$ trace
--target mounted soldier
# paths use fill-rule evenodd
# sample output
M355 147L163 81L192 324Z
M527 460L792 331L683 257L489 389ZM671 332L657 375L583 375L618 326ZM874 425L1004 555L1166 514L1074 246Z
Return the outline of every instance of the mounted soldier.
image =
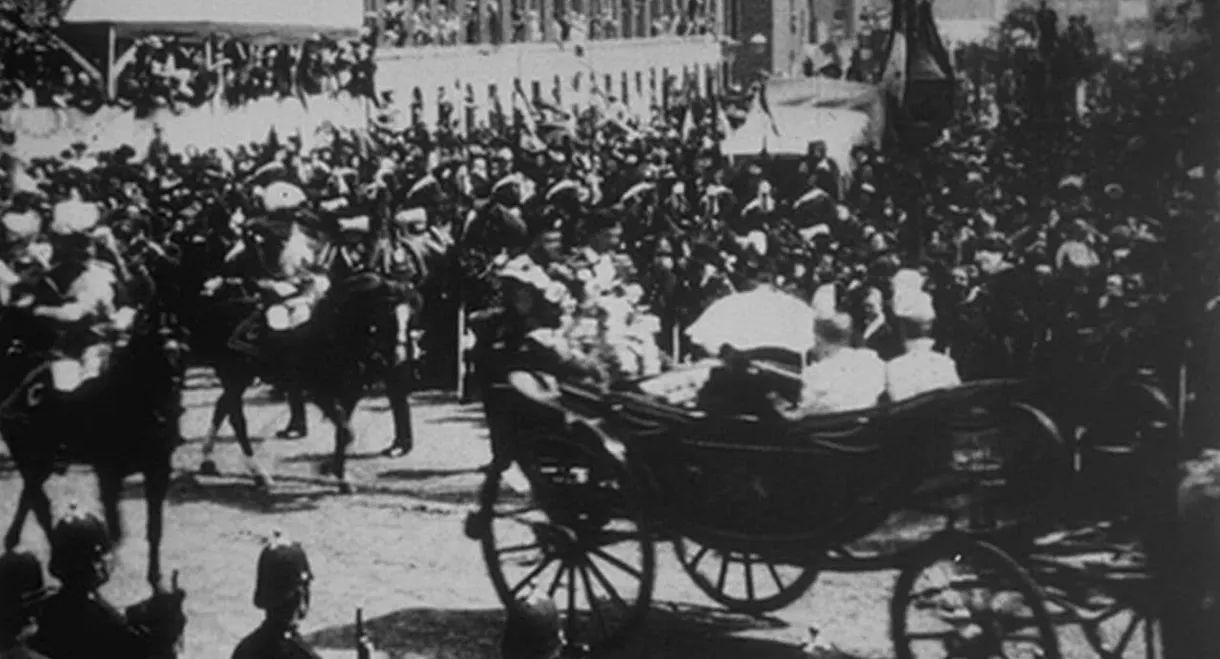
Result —
M121 281L113 266L98 259L90 232L95 228L100 218L98 206L73 199L57 203L49 232L54 258L51 268L35 287L34 293L17 300L15 306L29 308L32 316L48 323L56 343L52 346L55 356L50 366L55 390L62 393L74 391L83 383L100 375L109 360L115 344L122 341L120 335L129 329L135 317L134 309L119 309Z
M264 303L240 325L231 338L229 347L253 357L262 359L265 340L301 326L310 319L313 307L329 286L329 282L317 265L318 244L303 229L298 219L305 201L304 193L298 187L285 183L273 183L263 194L264 208L267 214L246 223L247 237L226 256L225 267L226 275L238 278L257 289Z

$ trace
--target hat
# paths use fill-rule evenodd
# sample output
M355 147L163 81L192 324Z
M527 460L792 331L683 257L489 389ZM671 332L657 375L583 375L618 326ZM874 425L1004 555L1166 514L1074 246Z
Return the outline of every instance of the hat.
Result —
M265 610L280 605L291 592L312 581L313 575L308 558L303 548L299 543L286 540L277 531L261 552L258 559L254 605Z
M545 194L545 200L549 201L561 194L568 193L574 193L579 191L580 187L577 182L570 179L563 179L554 184Z
M532 591L528 596L517 601L515 606L510 606L501 643L501 657L550 657L559 651L563 644L561 621L557 608L551 599Z
M41 564L34 554L20 551L10 551L0 557L0 613L24 607L44 594L46 590Z
M649 182L641 182L633 186L624 193L621 199L622 203L641 196L648 192L656 189L656 184Z
M898 318L922 325L929 324L935 321L936 315L933 301L930 295L922 291L901 289L895 291L893 302L893 313Z
M1003 253L1007 252L1009 247L1006 238L1001 234L997 232L992 232L980 238L975 248L976 252L996 252Z
M282 181L277 181L267 186L260 194L264 208L268 211L297 208L306 201L306 195L298 186Z
M1109 183L1103 188L1106 196L1115 201L1121 200L1123 197L1125 192L1123 187L1117 183Z
M1082 176L1076 175L1071 175L1063 178L1059 183L1058 188L1060 191L1069 190L1082 191L1084 186L1084 180Z
M337 221L340 232L345 233L367 233L370 229L370 218L367 214L354 217L337 219Z
M22 241L31 239L37 236L41 230L41 218L34 210L28 210L22 213L8 212L0 219L0 227L2 227L7 238L13 241Z
M428 220L427 210L421 207L402 210L395 214L393 221L396 226L406 229L413 228L426 228Z
M53 218L49 228L51 233L62 236L85 233L92 229L100 221L100 211L96 204L73 200L69 200L57 203L53 209Z

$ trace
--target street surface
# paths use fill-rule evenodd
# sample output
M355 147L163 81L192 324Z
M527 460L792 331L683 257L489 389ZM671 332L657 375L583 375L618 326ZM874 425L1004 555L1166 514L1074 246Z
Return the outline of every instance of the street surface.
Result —
M248 392L247 409L252 437L261 438L255 450L278 479L270 494L254 490L235 442L223 440L215 453L221 477L196 478L201 445L217 392L208 371L193 371L188 386L183 430L188 443L175 454L176 479L167 509L164 561L166 572L179 569L187 597L186 659L228 659L237 641L259 623L260 613L252 604L255 565L262 539L277 529L306 545L316 577L312 610L301 631L326 656L354 657L354 610L363 607L366 627L378 648L391 658L496 658L503 611L487 576L478 544L463 536L463 517L471 509L481 477L475 469L488 461L489 449L479 404L459 405L450 393L419 393L414 398L416 449L407 457L391 461L377 455L391 437L392 422L382 398L365 400L355 418L357 438L349 468L358 493L342 496L316 467L332 450L332 430L311 407L309 437L295 441L272 438L287 420L287 405L269 400L264 389ZM770 617L758 618L728 613L705 597L686 577L667 543L658 545L658 583L648 627L616 657L683 657L762 658L798 657L812 625L847 657L890 657L887 606L896 573L824 574L804 598ZM119 551L113 581L104 591L120 606L146 597L143 495L137 477L129 481L122 509L127 537ZM73 468L65 477L54 477L48 488L58 515L73 499L89 510L98 508L92 475L86 469ZM21 482L5 453L0 452L0 523L10 520ZM25 529L24 544L46 559L46 541L31 518ZM99 429L96 441L106 441L106 429ZM1092 656L1075 650L1068 656ZM232 438L226 426L221 438ZM1070 650L1080 645L1067 639Z

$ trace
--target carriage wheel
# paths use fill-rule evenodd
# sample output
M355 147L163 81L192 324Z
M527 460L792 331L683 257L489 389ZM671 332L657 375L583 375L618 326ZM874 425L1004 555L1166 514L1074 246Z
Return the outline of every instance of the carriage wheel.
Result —
M1128 659L1142 656L1146 659L1156 659L1158 646L1158 626L1156 617L1143 607L1126 605L1122 599L1115 597L1101 614L1081 625L1084 635L1101 659ZM1132 595L1131 601L1146 598L1148 595ZM1147 586L1140 586L1140 592L1150 592Z
M620 645L642 621L650 606L655 577L655 550L636 483L619 464L576 442L557 440L537 440L520 472L490 473L483 491L485 526L481 533L482 549L495 590L506 607L516 609L520 598L532 589L553 599L562 614L566 643L596 649Z
M1043 593L1027 572L1003 551L990 544L954 534L932 540L923 556L904 567L897 581L891 605L891 634L897 659L924 657L964 659L1061 659L1056 632L1045 607Z
M755 554L743 552L724 552L679 536L674 541L675 552L684 569L696 585L711 599L735 612L757 615L781 609L801 597L815 582L819 573L816 568L774 564Z

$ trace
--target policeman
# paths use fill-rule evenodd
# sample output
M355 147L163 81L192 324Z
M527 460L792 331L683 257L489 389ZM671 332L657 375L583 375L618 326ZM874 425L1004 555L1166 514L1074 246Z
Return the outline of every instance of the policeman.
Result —
M308 613L310 602L310 586L313 576L305 550L299 543L287 540L277 532L261 552L258 560L254 604L265 612L265 619L261 625L238 644L232 655L232 659L321 659L299 634L298 626Z
M54 527L50 537L51 550L50 573L61 581L61 589L47 600L38 619L38 630L31 643L34 649L56 659L82 659L99 655L145 658L173 656L173 645L181 635L185 622L179 606L178 616L158 629L133 621L108 603L98 591L110 578L110 562L113 546L105 524L97 517L73 507Z
M13 551L0 557L0 659L45 659L45 655L33 651L25 644L34 625L33 612L34 604L41 598L45 591L42 568L38 560L33 554Z
M502 659L557 659L564 655L564 643L558 610L553 600L533 591L517 601L517 606L509 610L500 646Z

